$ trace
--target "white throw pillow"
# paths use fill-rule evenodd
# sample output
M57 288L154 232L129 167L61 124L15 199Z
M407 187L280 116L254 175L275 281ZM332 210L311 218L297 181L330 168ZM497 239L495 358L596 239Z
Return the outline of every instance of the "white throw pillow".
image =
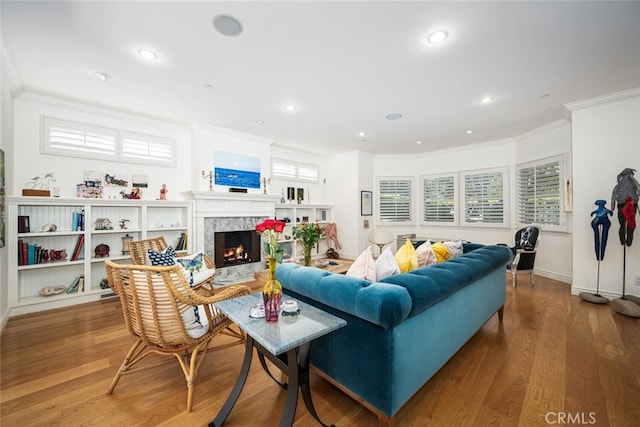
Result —
M462 255L463 251L462 240L458 240L454 241L450 241L442 242L445 246L451 257L452 258L454 258Z
M417 248L416 251L418 258L418 263L419 267L428 266L437 263L437 260L430 241L426 241Z
M374 260L372 254L370 245L365 251L363 251L349 268L346 274L348 276L356 277L372 281L376 281L376 268Z
M208 332L208 320L203 306L197 306L197 317L194 310L190 307L183 312L181 316L186 329L189 336L196 339Z
M208 269L205 263L202 252L197 253L189 256L175 258L176 264L180 265L185 278L191 285L193 287L211 278L215 273L215 269ZM193 273L193 281L191 281L191 276Z
M400 269L396 260L389 247L386 247L380 255L375 261L376 273L376 280L379 281L385 278L396 274L400 274Z

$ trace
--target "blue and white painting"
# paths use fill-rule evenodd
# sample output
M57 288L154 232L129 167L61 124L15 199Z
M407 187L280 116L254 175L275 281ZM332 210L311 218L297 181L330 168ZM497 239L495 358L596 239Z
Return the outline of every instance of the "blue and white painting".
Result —
M221 151L215 151L214 184L218 185L242 188L260 188L260 158Z

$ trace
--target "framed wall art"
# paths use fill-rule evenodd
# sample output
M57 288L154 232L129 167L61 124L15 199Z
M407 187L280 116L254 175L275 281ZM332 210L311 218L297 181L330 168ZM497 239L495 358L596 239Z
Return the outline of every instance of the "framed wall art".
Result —
M371 216L372 214L372 192L370 191L361 191L361 216Z

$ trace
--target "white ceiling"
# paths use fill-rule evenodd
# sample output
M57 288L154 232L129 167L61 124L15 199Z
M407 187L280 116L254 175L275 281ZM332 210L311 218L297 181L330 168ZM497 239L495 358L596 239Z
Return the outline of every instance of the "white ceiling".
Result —
M2 0L0 14L5 42L23 88L187 124L195 121L229 128L269 138L277 145L323 154L360 149L373 153L417 153L513 137L564 117L566 103L640 86L640 2L349 2L141 1L43 2ZM224 36L213 29L212 18L220 14L230 14L242 22L245 31L237 37ZM431 47L423 41L431 29L446 28L450 35L445 44ZM136 55L139 48L151 48L160 58L152 63ZM477 100L488 94L496 99L491 105L480 105ZM291 114L284 111L283 106L291 101L299 108ZM106 84L95 77L96 70L112 77ZM402 113L402 119L392 121L384 119L390 113Z

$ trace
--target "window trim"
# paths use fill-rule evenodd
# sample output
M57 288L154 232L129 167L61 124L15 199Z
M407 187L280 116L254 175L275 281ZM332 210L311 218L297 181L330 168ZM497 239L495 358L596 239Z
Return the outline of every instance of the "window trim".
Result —
M415 176L380 176L376 178L376 187L375 191L376 205L376 225L384 226L403 225L403 226L416 224L415 217ZM381 197L380 184L384 181L394 181L392 180L401 181L409 181L410 188L408 193L409 195L409 219L406 221L400 221L396 220L390 221L383 221L382 219L381 210L383 206Z
M49 116L41 116L41 137L40 152L44 154L89 159L93 159L142 165L149 165L175 168L177 164L177 141L171 138L120 129L111 128L77 121L56 118ZM52 126L83 129L85 134L89 131L114 137L114 153L99 153L78 149L52 147L50 135ZM124 138L136 139L149 143L158 143L167 148L169 152L168 161L146 157L137 158L125 155L123 142Z
M540 226L545 231L568 232L568 226L567 213L565 205L567 188L566 189L567 177L567 161L566 154L552 156L516 164L515 177L516 188L515 191L515 222L519 228L532 224ZM520 172L523 169L538 166L554 162L558 162L559 166L559 183L558 181L559 190L558 194L559 200L559 225L549 224L539 224L535 222L531 223L523 223L519 214L520 200L520 184L519 186Z
M297 162L280 158L271 158L271 178L280 180L301 182L308 183L319 183L320 169L319 165L316 164ZM291 176L279 175L274 170L274 166L279 163L286 166L293 167L295 170L295 175ZM300 168L307 168L316 171L316 177L311 179L307 179L300 175Z
M511 209L510 198L510 189L509 185L510 179L510 168L507 166L482 169L463 171L459 172L459 205L460 209L459 222L460 227L498 228L510 228L510 213ZM497 172L502 174L502 201L503 213L502 222L497 223L473 222L466 222L466 198L465 177L469 175L491 174Z

